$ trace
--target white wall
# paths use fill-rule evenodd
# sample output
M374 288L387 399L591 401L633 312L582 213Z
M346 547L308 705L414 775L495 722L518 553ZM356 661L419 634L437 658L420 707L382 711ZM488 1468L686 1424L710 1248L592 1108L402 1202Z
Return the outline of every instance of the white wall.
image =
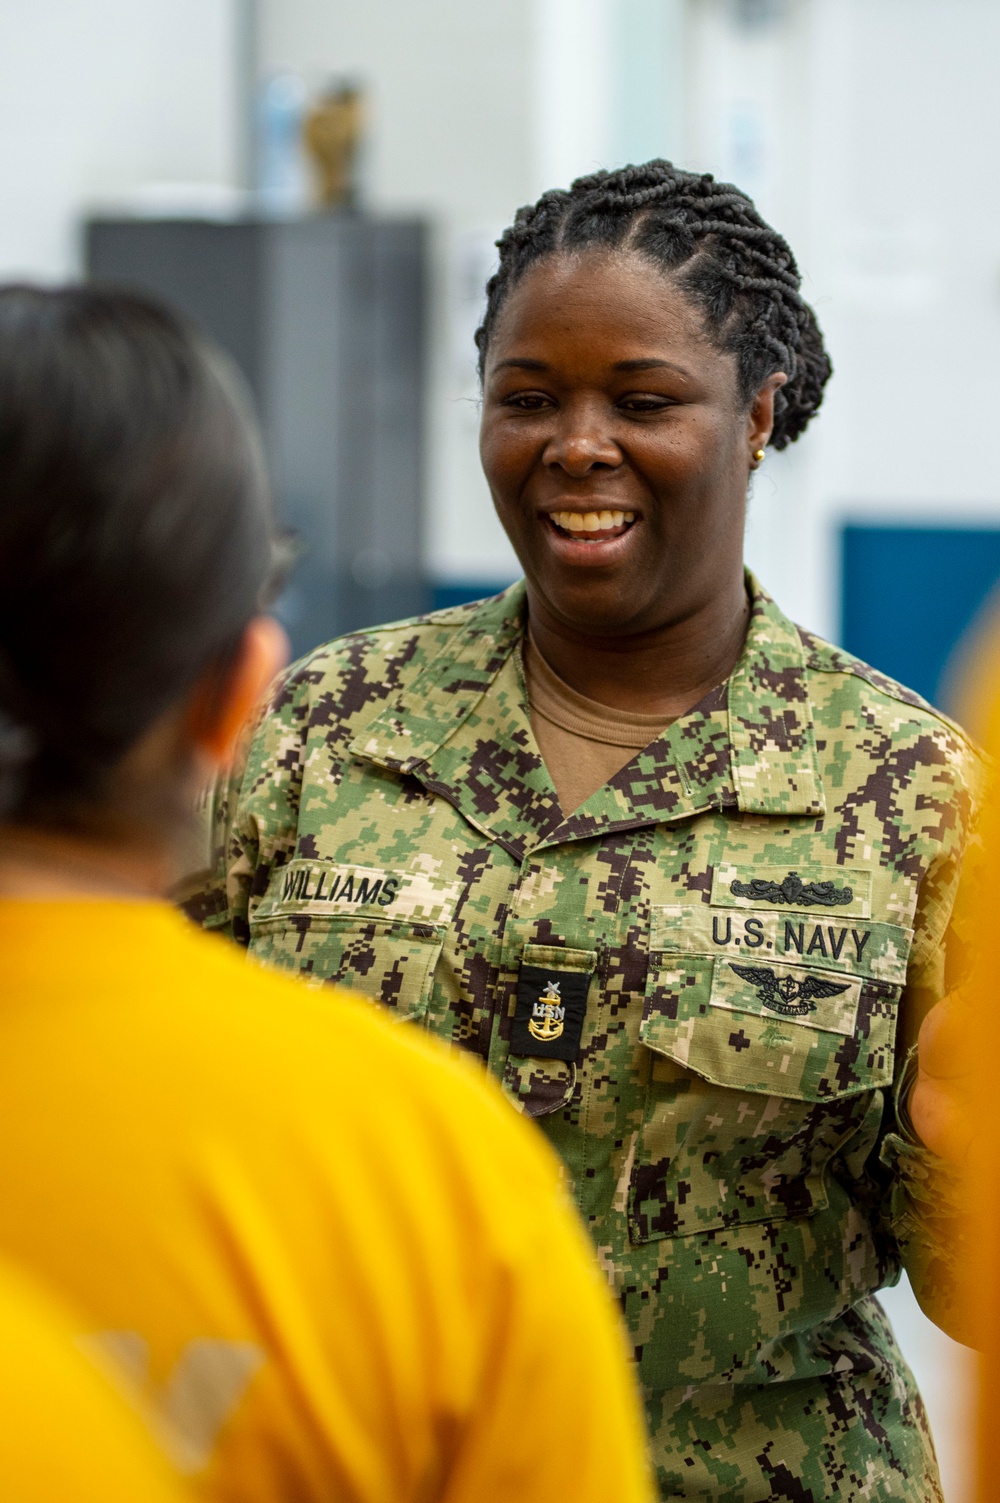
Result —
M935 1442L946 1503L973 1503L975 1492L975 1454L973 1430L976 1412L977 1356L970 1349L957 1345L924 1316L905 1276L897 1286L882 1291L878 1298L889 1318L924 1401Z
M533 164L535 169L534 198L547 189L567 186L573 178L607 165L612 139L616 65L615 0L539 0L535 7L532 43L534 51Z
M770 456L758 479L748 542L750 558L793 616L829 636L838 631L837 529L846 517L1000 518L1000 491L995 434L1000 406L1000 192L1000 129L995 82L1000 53L1000 9L993 0L786 0L784 20L755 33L734 26L732 0L689 0L689 54L694 72L686 149L689 164L732 175L757 194L764 213L787 234L804 270L805 290L820 317L836 367L823 412L808 435L786 456Z
M436 224L435 281L436 325L430 395L428 559L435 576L448 580L502 582L517 576L517 564L493 513L477 459L478 393L472 336L482 308L484 282L495 260L493 243L518 206L586 171L671 148L681 133L683 0L425 0L417 6L408 0L263 0L261 58L266 71L289 69L316 83L329 74L356 75L371 91L371 125L364 181L367 198L375 207L428 212Z
M422 0L276 0L262 7L261 59L265 70L290 69L317 83L330 74L360 78L370 92L370 133L363 179L367 200L375 207L429 214L436 229L434 261L435 323L429 393L430 423L427 487L429 506L427 553L434 573L442 578L501 580L516 578L517 564L496 520L477 459L478 397L472 337L482 305L482 289L495 256L492 245L516 207L535 195L532 0Z
M234 173L233 40L234 0L0 0L0 275L61 279L79 270L78 220L87 204L120 196L154 179L227 183Z
M291 69L317 84L330 76L349 75L361 79L370 89L371 110L367 186L375 205L431 211L463 226L501 220L529 189L527 166L530 150L530 0L506 0L502 6L487 0L321 0L262 0L260 57L264 70Z

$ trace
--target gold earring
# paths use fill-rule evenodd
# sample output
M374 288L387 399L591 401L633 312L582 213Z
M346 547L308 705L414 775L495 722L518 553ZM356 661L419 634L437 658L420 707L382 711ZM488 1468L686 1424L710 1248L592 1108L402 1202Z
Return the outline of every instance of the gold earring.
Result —
M765 449L760 448L754 452L753 458L759 463L763 461L765 457Z

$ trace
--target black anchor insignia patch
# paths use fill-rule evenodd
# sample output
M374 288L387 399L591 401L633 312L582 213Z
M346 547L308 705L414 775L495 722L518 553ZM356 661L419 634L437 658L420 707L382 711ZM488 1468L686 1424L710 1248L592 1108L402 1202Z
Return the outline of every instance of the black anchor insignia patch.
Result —
M801 981L791 976L779 977L771 967L749 966L730 963L730 968L741 978L756 988L759 999L769 1010L788 1016L803 1016L816 1010L816 1000L836 996L848 990L849 982L841 985L810 975Z

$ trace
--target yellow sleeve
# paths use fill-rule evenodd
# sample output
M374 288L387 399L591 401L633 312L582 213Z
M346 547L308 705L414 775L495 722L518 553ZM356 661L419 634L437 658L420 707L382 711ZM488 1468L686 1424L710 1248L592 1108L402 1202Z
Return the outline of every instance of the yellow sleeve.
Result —
M570 1503L652 1503L654 1492L634 1372L626 1350L624 1331L590 1243L557 1183L548 1207L525 1207L533 1219L533 1233L516 1277L505 1322L495 1332L490 1383L462 1445L446 1496L447 1503Z
M968 980L976 940L969 895L981 878L982 848L978 824L989 767L979 750L970 747L961 782L969 804L967 817L950 832L941 859L931 869L923 885L918 906L914 949L904 1004L894 1104L894 1125L881 1147L881 1163L890 1170L889 1223L916 1298L927 1317L959 1342L970 1341L960 1294L960 1266L966 1239L963 1175L924 1146L909 1119L909 1097L917 1075L919 1029L929 1011Z
M455 1432L455 1448L441 1497L450 1503L651 1503L655 1496L636 1373L620 1313L568 1189L565 1172L553 1149L529 1121L515 1113L494 1084L462 1056L440 1057L436 1044L397 1026L392 1033L399 1046L435 1065L434 1113L442 1112L436 1167L459 1194L454 1201L451 1241L464 1251L469 1284L458 1288L444 1258L427 1259L426 1305L444 1313L445 1327L466 1329L466 1358L477 1374L463 1401L464 1419ZM425 1235L433 1228L440 1245L449 1218L438 1198L428 1199L416 1191ZM402 1121L390 1128L395 1142L404 1141ZM419 1178L419 1155L407 1170L416 1183Z
M177 1480L140 1419L106 1375L78 1348L72 1323L18 1276L5 1269L0 1278L0 1461L3 1498L18 1503L57 1503L182 1503L191 1497Z
M362 1271L369 1290L352 1303L378 1312L378 1331L338 1317L337 1339L341 1355L353 1339L358 1355L355 1371L364 1371L372 1345L384 1351L391 1409L411 1415L394 1442L385 1423L385 1385L361 1426L378 1439L378 1466L390 1458L385 1487L364 1497L436 1498L442 1503L652 1503L654 1492L638 1388L621 1317L567 1187L561 1163L535 1126L519 1115L475 1063L390 1020L330 988L315 1003L332 999L358 1020L354 1035L359 1046L377 1031L384 1036L378 1086L351 1065L350 1033L342 1026L340 1058L359 1123L357 1145L346 1144L342 1126L336 1144L341 1158L367 1144L364 1178L373 1186L380 1236L369 1248ZM403 1277L381 1255L392 1247L405 1253ZM407 1330L423 1332L415 1342L402 1339ZM378 1090L381 1105L367 1099Z

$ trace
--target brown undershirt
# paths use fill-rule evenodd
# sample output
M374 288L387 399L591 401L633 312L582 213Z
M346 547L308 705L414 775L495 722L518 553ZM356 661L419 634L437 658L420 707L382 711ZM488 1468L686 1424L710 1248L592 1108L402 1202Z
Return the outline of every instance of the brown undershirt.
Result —
M605 706L574 691L548 666L528 632L524 640L524 663L532 730L558 796L563 813L570 815L673 723L670 717L635 713Z

